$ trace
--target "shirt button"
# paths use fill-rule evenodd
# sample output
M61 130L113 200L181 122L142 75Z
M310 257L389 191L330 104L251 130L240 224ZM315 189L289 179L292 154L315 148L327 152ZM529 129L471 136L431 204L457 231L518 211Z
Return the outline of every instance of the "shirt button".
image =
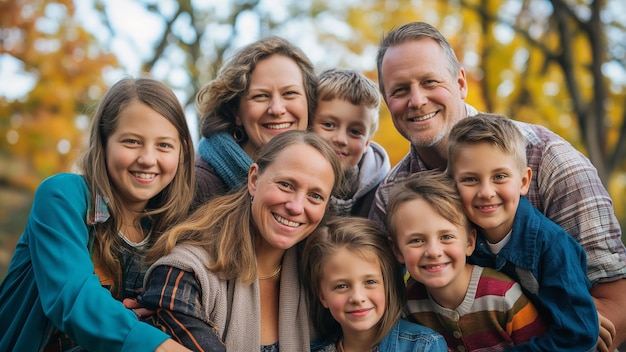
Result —
M465 351L465 347L463 345L459 345L457 349L459 350L457 351L463 352Z
M453 312L451 318L454 321L459 321L459 317L460 318L458 313L457 312Z
M454 331L453 334L454 338L459 339L461 338L461 333L458 331Z

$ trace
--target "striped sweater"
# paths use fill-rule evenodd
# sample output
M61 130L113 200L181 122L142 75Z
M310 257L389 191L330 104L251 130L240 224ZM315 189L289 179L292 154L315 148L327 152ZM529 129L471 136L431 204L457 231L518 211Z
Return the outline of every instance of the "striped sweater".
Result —
M430 296L424 286L410 278L407 284L407 292L408 300L405 313L408 320L427 326L443 335L447 342L449 351L502 351L511 347L525 342L536 336L542 336L547 330L546 324L540 318L536 309L522 292L520 285L504 274L489 268L474 266L470 283L463 301L455 310L445 308L437 304Z

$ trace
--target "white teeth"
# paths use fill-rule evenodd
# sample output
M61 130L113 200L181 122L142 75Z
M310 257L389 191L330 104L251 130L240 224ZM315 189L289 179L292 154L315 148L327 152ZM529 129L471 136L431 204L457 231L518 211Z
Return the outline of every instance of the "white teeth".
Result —
M143 179L153 179L155 176L155 174L143 173L133 173L134 176Z
M278 215L274 214L274 218L279 222L284 225L291 227L299 227L301 223L290 221Z
M441 268L445 266L444 264L441 264L437 265L426 265L425 267L428 269L437 269Z
M411 118L410 120L415 121L423 121L431 118L435 116L437 112L434 112L421 116Z
M291 123L282 123L280 124L269 124L265 125L267 128L272 129L283 129L287 128L291 126Z
M491 209L496 208L499 206L497 205L487 205L485 206L478 206L479 209Z

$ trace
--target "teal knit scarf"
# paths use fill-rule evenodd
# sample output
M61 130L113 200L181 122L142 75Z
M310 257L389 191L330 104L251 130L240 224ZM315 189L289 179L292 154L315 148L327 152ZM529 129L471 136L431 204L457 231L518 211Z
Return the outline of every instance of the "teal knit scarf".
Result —
M237 188L244 185L247 178L249 168L253 161L245 152L237 142L226 132L218 132L207 138L203 137L199 142L198 151L202 159L212 167L229 188Z

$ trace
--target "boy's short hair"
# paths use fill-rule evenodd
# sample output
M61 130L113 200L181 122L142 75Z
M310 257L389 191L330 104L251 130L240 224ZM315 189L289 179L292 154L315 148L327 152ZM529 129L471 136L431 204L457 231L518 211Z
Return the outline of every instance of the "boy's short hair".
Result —
M363 105L375 111L369 136L370 137L375 133L378 128L379 120L378 112L381 100L377 85L363 74L357 70L332 68L322 72L318 77L317 94L318 100L327 101L338 99L347 101L354 105Z
M525 138L512 120L502 115L486 113L480 113L476 115L462 119L451 129L448 140L448 159L447 170L452 176L454 172L454 165L456 161L460 150L463 146L474 145L480 143L487 143L497 148L507 155L512 156L521 173L527 167L526 150L526 142Z
M397 249L397 230L393 220L397 209L403 204L410 201L422 199L427 203L442 217L453 224L464 227L467 231L471 230L473 226L465 214L460 196L458 193L453 181L446 173L439 170L430 170L411 175L404 181L395 185L390 192L387 210L387 224L393 244ZM415 209L416 213L421 210Z

